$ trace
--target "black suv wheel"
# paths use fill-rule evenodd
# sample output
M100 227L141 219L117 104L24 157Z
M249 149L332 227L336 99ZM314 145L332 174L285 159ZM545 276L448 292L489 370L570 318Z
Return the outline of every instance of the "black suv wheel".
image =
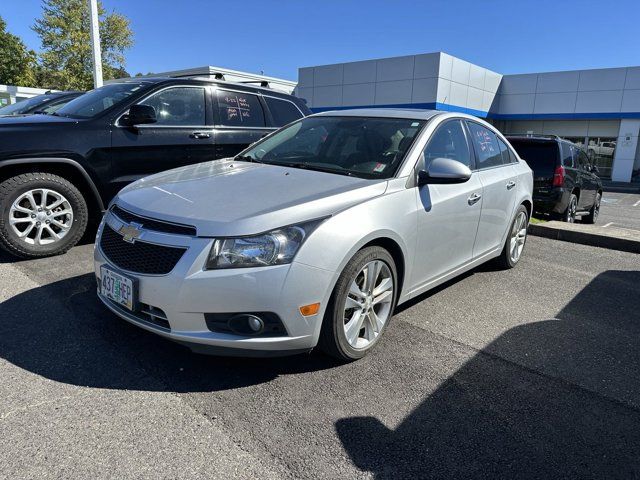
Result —
M599 191L596 196L595 202L590 211L589 214L583 217L583 222L591 224L595 224L598 218L602 195Z
M0 246L12 254L24 258L35 258L64 253L76 244L85 232L88 216L87 205L80 191L68 181L54 174L41 172L37 173L26 173L12 177L0 183Z

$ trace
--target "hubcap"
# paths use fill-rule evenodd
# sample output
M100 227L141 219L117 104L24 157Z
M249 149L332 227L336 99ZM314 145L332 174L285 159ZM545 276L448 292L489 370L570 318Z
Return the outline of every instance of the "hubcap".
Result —
M360 349L365 348L373 342L380 333L390 316L394 290L393 278L390 269L387 264L380 260L375 260L365 265L352 281L344 306L343 315L344 332L347 340L352 347Z
M593 217L594 217L594 221L597 219L601 202L601 196L602 195L598 194L596 200Z
M510 257L513 263L518 261L521 255L526 240L527 230L527 216L524 212L520 212L514 222L511 233L510 242Z
M17 198L12 205L9 212L9 223L13 231L21 240L30 245L47 245L61 240L70 230L73 223L73 210L68 200L61 194L53 190L41 188L43 189L34 189L24 193Z

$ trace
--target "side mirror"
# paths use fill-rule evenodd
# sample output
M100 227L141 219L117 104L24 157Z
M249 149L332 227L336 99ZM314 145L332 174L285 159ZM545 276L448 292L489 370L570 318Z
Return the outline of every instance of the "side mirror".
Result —
M471 170L465 165L453 159L440 157L432 160L426 171L422 170L418 172L418 186L422 186L426 184L450 184L463 183L469 180L472 174Z
M591 171L594 173L599 174L600 172L599 173L599 168L595 165L591 165Z
M132 126L144 124L151 124L157 122L156 112L154 107L147 105L132 105L129 110L129 112L121 117L120 122L123 125L128 126Z

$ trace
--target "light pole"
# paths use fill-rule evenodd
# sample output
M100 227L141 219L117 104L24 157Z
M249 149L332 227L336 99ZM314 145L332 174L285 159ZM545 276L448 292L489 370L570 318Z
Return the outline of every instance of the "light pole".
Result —
M88 0L90 13L90 28L92 48L93 71L94 89L103 86L103 79L101 57L98 8L97 5L97 0Z

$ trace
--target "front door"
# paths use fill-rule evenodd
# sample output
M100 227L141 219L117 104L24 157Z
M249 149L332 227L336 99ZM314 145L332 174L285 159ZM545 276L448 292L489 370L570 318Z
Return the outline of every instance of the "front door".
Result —
M475 172L468 181L460 184L425 185L416 189L418 209L417 226L416 263L414 267L414 288L418 289L456 269L471 260L482 204L482 186L478 176ZM430 139L417 166L418 170L427 168L432 160L439 157L451 158L473 168L472 154L464 127L460 120L450 120L439 126Z
M507 230L510 225L515 207L517 187L516 182L516 172L512 166L507 145L493 132L476 122L467 121L476 155L478 172L477 173L482 186L482 210L475 243L473 257L476 258L502 247Z
M130 182L151 174L189 164L215 158L214 144L214 132L212 126L207 124L205 87L195 86L176 86L166 88L154 93L139 103L154 107L157 119L156 123L132 127L114 126L112 135L111 162L113 172L111 190L112 195Z

